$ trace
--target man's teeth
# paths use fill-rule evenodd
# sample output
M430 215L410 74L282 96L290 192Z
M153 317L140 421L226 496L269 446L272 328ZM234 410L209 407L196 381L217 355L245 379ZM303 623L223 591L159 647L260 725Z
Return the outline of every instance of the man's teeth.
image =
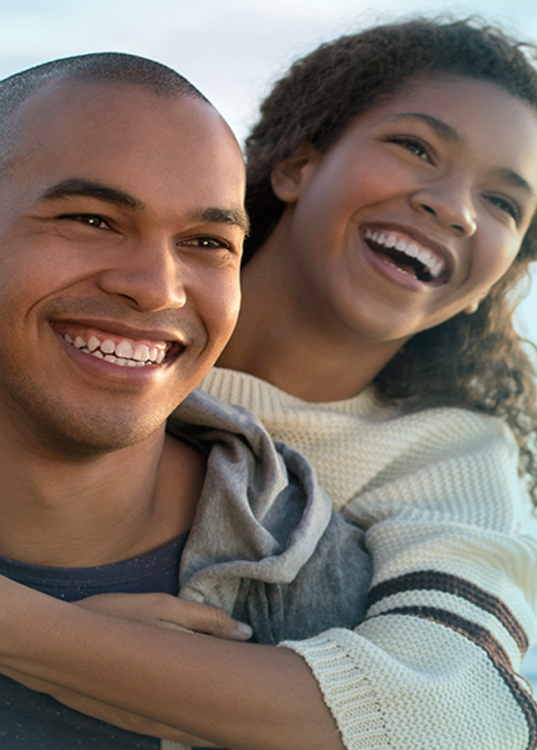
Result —
M167 348L161 345L150 347L145 344L139 344L135 346L129 341L124 339L117 343L108 338L101 340L95 335L90 335L87 341L78 334L74 339L68 334L64 334L64 339L70 344L84 352L100 359L122 366L137 367L162 363L166 355Z
M379 232L366 229L364 235L364 239L370 239L377 244L396 250L411 258L415 258L425 266L432 278L437 278L441 273L444 267L444 263L438 259L429 251L423 248L418 247L415 243L408 242L402 238L398 238L395 234L387 232Z

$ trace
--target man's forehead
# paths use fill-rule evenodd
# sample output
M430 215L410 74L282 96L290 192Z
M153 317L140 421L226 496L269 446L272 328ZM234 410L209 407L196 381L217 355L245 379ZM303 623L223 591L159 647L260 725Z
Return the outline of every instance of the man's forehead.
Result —
M242 153L229 128L210 104L203 100L184 94L161 95L138 85L113 82L81 82L70 80L61 80L42 86L25 104L19 113L14 142L14 156L33 156L44 161L48 155L58 164L70 159L80 163L97 163L104 156L115 161L139 158L144 150L161 156L165 164L167 153L171 159L180 152L185 164L201 159L204 154L225 154L226 158L237 161L242 169Z
M234 136L215 110L206 102L187 95L160 96L134 85L62 81L36 92L21 120L22 130L14 151L9 189L21 208L46 201L84 196L149 215L187 216L205 212L202 221L232 224L246 231L248 223L243 206L245 176L242 155ZM208 208L213 212L210 217L205 213Z
M144 110L152 106L161 111L167 107L170 117L182 111L195 112L198 118L209 123L215 123L219 116L209 102L184 93L157 93L152 89L136 83L100 80L81 81L67 77L45 82L32 93L19 108L16 115L18 127L24 131L25 125L42 124L43 116L49 120L61 120L67 117L72 122L78 117L88 125L99 125L99 119L106 118L107 112L124 108Z

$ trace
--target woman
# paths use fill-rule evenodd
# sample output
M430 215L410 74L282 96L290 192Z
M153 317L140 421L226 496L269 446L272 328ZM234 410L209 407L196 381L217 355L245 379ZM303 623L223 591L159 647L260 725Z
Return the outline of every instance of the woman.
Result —
M526 748L537 744L537 711L515 671L529 639L535 638L535 587L528 570L537 560L535 543L518 537L525 511L516 469L517 442L521 469L534 499L537 475L533 450L537 416L531 366L512 327L507 295L537 255L534 232L537 186L537 75L516 44L496 32L462 23L415 22L374 29L325 45L297 64L263 104L262 116L249 141L251 236L244 273L244 308L234 338L205 386L215 395L255 408L275 436L297 446L311 459L338 509L365 527L375 573L366 620L354 630L333 629L307 641L285 642L285 648L227 642L131 626L66 607L61 651L34 630L36 667L16 655L3 663L231 748ZM99 711L98 706L64 695L78 709ZM167 736L188 742L194 739L171 730ZM45 642L51 656L39 655Z

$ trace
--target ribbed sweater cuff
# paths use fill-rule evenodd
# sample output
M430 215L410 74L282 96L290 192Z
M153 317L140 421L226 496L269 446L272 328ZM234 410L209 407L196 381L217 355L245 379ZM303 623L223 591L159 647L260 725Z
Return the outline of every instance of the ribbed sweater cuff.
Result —
M348 649L345 649L332 639L322 634L306 641L284 641L278 646L289 648L302 656L312 671L319 684L325 703L334 717L344 745L347 750L394 750L389 740L388 731L378 698L367 676L350 663Z

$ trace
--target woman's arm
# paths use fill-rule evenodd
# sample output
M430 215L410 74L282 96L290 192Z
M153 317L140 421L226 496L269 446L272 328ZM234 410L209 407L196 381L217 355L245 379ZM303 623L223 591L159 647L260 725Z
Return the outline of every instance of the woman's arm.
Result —
M341 750L342 746L333 720L322 700L316 681L302 658L288 649L240 643L152 626L95 613L45 596L6 579L0 579L0 593L3 603L0 613L0 662L3 666L58 685L143 716L150 706L152 720L235 750Z
M528 641L535 640L537 546L534 539L516 537L521 501L517 495L516 448L488 421L471 414L462 415L469 427L463 435L454 415L449 416L455 438L434 448L428 441L429 461L413 472L402 471L391 483L361 494L346 509L368 523L367 543L375 561L376 574L366 621L354 631L335 629L312 639L285 644L305 658L320 686L320 691L303 661L289 650L249 644L227 643L213 638L156 630L132 623L125 624L88 613L73 614L75 607L53 600L34 600L43 629L34 635L26 620L33 614L20 598L11 614L7 608L0 612L1 663L112 703L121 695L121 707L237 750L346 747L350 750L391 744L402 750L496 747L500 750L533 750L537 745L537 709L516 671ZM336 720L343 741L337 735L320 693ZM18 647L22 631L32 650Z
M24 673L2 667L1 670L4 675L35 691L46 693L67 706L92 717L134 733L170 740L191 747L218 747L208 741L193 736L171 727L161 724L150 719L74 692L51 683L31 677Z
M337 628L312 639L286 644L306 658L337 721L346 747L361 747L353 741L374 724L378 745L393 743L400 750L413 750L419 747L518 750L537 748L537 706L525 681L517 675L524 652L537 638L537 543L534 538L518 536L524 529L527 511L517 472L518 454L513 438L499 420L456 409L438 409L406 417L415 433L400 441L400 455L393 460L381 481L374 481L347 504L344 510L367 527L366 545L373 558L375 572L365 620L354 632Z
M235 621L220 608L183 600L163 593L129 594L99 594L76 602L77 606L112 616L176 630L203 632L217 637L244 640L251 636L251 628L245 624ZM30 689L48 694L68 707L127 731L174 741L187 746L213 747L212 743L185 733L175 728L161 724L148 718L91 698L21 672L0 666L0 672Z

